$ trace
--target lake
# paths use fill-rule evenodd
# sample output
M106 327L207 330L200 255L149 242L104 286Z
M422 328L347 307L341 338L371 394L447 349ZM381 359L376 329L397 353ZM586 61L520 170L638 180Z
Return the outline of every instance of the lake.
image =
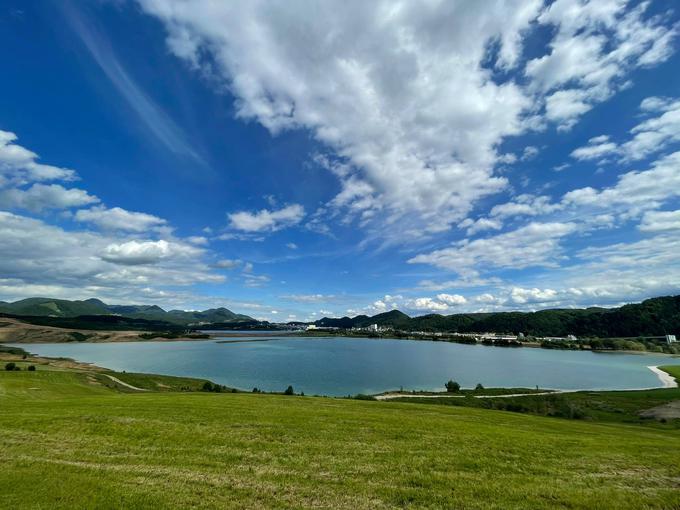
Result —
M290 383L297 392L334 396L363 393L370 394L396 389L443 390L444 383L450 379L456 380L465 388L481 383L486 387L536 387L558 389L628 389L658 387L662 384L655 374L646 367L651 365L680 364L680 359L662 355L618 353L595 353L587 351L563 351L534 348L508 348L425 341L348 338L306 338L284 337L258 341L220 343L216 340L199 341L110 343L75 343L18 345L36 354L54 357L67 357L120 371L154 373L205 378L221 384L247 390L257 387L266 391L283 391Z

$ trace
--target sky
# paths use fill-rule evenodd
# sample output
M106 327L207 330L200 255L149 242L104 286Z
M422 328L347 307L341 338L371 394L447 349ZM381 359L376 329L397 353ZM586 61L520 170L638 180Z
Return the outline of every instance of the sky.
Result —
M289 0L216 2L208 0L0 0L0 45L5 48L0 83L0 301L35 296L74 299L97 297L109 303L157 304L167 309L195 310L222 306L261 319L279 322L401 310L411 315L616 305L680 292L680 17L675 1L578 0L321 2Z

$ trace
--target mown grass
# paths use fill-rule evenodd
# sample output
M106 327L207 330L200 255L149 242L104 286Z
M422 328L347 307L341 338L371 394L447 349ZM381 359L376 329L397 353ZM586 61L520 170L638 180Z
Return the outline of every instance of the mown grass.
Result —
M680 504L680 432L620 424L601 424L545 418L512 413L445 406L270 395L169 392L122 393L103 385L88 372L38 370L0 373L0 493L4 508L391 508L677 508Z
M676 379L676 381L680 383L680 365L669 365L665 366L661 366L658 368L666 372Z

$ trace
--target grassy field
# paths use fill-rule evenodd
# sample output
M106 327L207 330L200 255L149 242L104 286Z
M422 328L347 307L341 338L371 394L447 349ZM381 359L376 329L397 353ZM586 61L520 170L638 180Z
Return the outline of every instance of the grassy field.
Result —
M38 367L37 371L0 372L0 497L4 508L387 508L680 508L680 431L617 423L596 423L450 406L267 395L173 391L202 381L129 374L114 374L123 381L166 391L138 392L108 385L102 373Z

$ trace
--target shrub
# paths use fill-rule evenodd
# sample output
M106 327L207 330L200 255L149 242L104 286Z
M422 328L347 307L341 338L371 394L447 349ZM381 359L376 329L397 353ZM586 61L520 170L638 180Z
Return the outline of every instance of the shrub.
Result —
M285 395L294 395L294 390L292 386L293 385L289 385L284 392Z
M36 371L36 367L34 365L30 365L27 370L30 371Z
M478 383L475 388L475 390L484 390L484 386L480 383Z
M460 384L455 381L451 380L450 380L445 384L446 390L446 391L452 393L459 392L460 390Z
M15 363L13 362L8 362L7 364L6 362L5 369L7 371L12 371L16 369L17 368Z
M213 391L213 385L210 381L206 381L203 385L202 387L202 391L210 392Z

